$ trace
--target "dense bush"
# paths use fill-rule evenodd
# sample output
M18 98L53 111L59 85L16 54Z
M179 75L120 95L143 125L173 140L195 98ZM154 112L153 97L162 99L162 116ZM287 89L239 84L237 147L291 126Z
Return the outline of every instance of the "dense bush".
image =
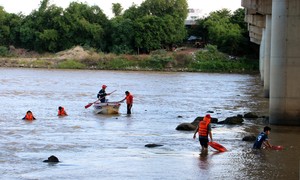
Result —
M60 62L59 62L57 66L57 68L64 69L82 69L86 68L86 65L79 62L75 60L68 60Z
M148 68L156 70L163 70L169 62L173 61L173 58L170 56L155 55L151 55L148 59L145 60L140 62L139 65L142 68Z
M119 57L116 58L108 61L100 61L97 66L99 70L100 69L104 69L119 70L123 70L130 69L130 67L134 67L135 65L135 63L131 61L129 61Z
M52 63L48 61L38 59L32 62L32 64L33 67L41 67L46 68L52 65Z
M4 46L0 46L0 56L5 56L3 57L8 56L9 52L8 53L8 48Z
M193 71L197 71L216 72L248 72L257 71L258 69L258 61L253 61L245 59L240 59L236 57L229 56L225 54L218 51L216 46L211 45L207 45L204 51L198 51L195 56L195 61L194 61L188 65L189 69Z
M190 64L192 63L194 56L195 55L190 54L174 53L173 55L174 59L173 64L172 62L173 67L181 68L185 68L186 67Z

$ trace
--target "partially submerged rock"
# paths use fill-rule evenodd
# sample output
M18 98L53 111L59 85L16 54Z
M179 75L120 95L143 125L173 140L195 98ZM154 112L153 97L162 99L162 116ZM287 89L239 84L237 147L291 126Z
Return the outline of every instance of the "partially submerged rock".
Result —
M187 131L194 131L197 127L200 121L203 120L203 117L196 117L194 121L190 123L185 123L187 122L179 124L176 128L176 130ZM211 123L217 123L218 121L218 119L216 118L211 118Z
M176 127L176 130L189 131L195 130L196 128L197 127L190 123L182 123L180 124Z
M233 117L229 117L224 120L225 121L218 122L218 124L230 124L231 125L242 124L244 120L243 119L243 118L236 116L231 116Z
M252 135L249 135L244 137L243 136L242 141L255 141L256 140L256 136Z
M146 144L145 147L151 148L155 147L164 146L160 144L156 144L152 143L153 144Z
M59 160L56 156L52 155L53 156L48 157L48 159L43 161L43 162L54 163L58 163L59 161Z
M198 117L194 118L196 119L190 124L194 124L192 125L197 126L201 120L203 120L204 117L200 116ZM211 117L211 123L218 123L218 119L216 118Z
M244 118L254 119L259 118L257 117L259 116L254 113L251 112L244 114Z

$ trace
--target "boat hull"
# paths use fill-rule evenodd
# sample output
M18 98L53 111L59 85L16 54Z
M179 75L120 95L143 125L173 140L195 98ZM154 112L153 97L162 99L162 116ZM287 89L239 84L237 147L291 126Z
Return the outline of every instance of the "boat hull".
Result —
M93 107L94 107L94 112L97 114L119 114L119 109L121 105L119 102L107 102L103 103L95 103Z

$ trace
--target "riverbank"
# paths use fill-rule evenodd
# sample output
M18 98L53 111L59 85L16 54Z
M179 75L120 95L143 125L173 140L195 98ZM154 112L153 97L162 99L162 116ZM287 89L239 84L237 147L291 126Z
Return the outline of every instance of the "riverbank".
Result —
M11 56L0 58L0 67L42 68L53 69L82 69L105 70L116 70L145 71L165 71L188 72L212 72L235 73L258 73L258 61L249 59L229 56L221 53L215 50L183 47L170 52L163 50L155 51L149 54L134 55L120 54L122 55L98 53L92 49L85 49L79 46L72 48L72 49L53 54L48 54L42 55L34 53L28 53L28 56L23 50L21 55L18 51L11 52Z

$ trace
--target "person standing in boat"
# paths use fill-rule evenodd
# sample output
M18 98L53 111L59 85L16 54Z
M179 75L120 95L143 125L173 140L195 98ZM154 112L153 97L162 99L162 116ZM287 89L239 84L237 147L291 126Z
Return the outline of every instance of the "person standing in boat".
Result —
M211 125L210 123L211 119L211 118L210 114L208 114L202 119L204 120L200 120L200 121L194 133L193 139L194 138L195 140L196 136L197 131L198 132L199 140L201 147L201 155L206 155L208 152L208 141L209 143L208 135L212 143L213 139L212 138Z
M64 107L60 106L58 108L58 116L67 116L68 115L65 110Z
M102 89L98 92L97 97L100 101L102 103L107 102L106 96L110 95L112 93L106 93L106 91L105 91L107 86L106 85L102 85Z
M26 112L26 115L21 119L23 120L27 120L31 121L32 120L36 120L36 119L33 115L31 111L30 110Z

